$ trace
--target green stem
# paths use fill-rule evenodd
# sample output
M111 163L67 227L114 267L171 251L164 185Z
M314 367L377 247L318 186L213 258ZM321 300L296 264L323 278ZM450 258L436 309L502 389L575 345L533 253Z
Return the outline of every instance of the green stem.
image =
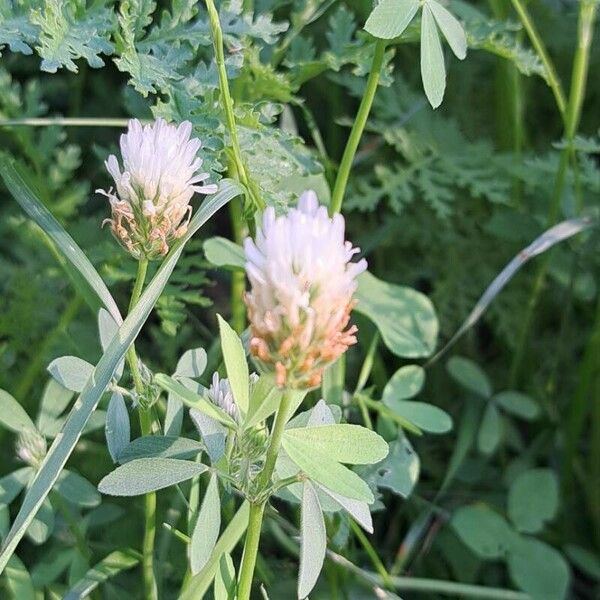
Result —
M522 0L512 0L512 4L520 19L545 69L548 84L554 95L556 104L561 115L564 119L566 107L566 101L563 90L554 65L536 28Z
M386 588L391 589L393 586L392 579L390 575L387 571L377 552L373 547L361 528L350 518L350 525L352 530L367 553L375 569L381 577L384 583Z
M249 600L251 591L259 544L261 530L265 507L269 497L251 503L250 508L249 519L238 583L238 600ZM288 420L292 396L290 392L286 391L283 396L274 421L270 444L267 453L264 466L258 477L258 489L263 491L269 488L285 427Z
M0 119L0 127L9 126L24 126L45 127L49 126L74 127L109 127L126 128L128 124L128 119L116 118L72 118L52 117L50 118L28 118ZM141 120L143 124L151 122L147 120Z
M384 40L378 40L375 44L375 49L372 63L364 95L362 99L344 151L332 194L330 209L331 215L340 212L349 176L357 149L368 118L369 113L375 96L384 60L386 44Z
M232 313L231 320L231 324L234 330L240 335L246 328L246 309L243 299L246 285L244 271L234 270L231 275L231 309ZM230 214L234 240L238 245L243 245L243 221L242 208L240 202L236 199L229 203Z
M223 36L218 14L213 0L205 0L209 18L218 73L221 102L225 115L226 126L230 137L232 157L240 181L245 187L252 201L258 209L265 209L264 201L257 192L255 184L250 180L243 161L236 127L234 109L227 76L224 53Z
M357 394L363 390L368 380L372 370L374 362L374 358L380 338L378 329L373 336L359 374L357 385L354 393Z
M143 555L142 564L144 588L146 600L157 600L158 595L153 563L155 532L156 500L156 493L149 493L144 496L145 511L144 534L142 550ZM131 344L127 352L127 359L137 395L141 396L144 392L144 385L134 344ZM146 276L148 265L148 259L140 259L138 263L138 270L129 305L129 313L134 308L140 298ZM138 402L138 411L142 436L152 435L152 418L150 410Z
M560 205L567 178L570 159L573 153L573 142L578 128L588 75L590 49L593 36L593 30L597 6L593 0L582 0L579 12L577 46L573 62L572 74L568 105L565 110L561 110L564 120L564 131L566 139L566 145L561 154L552 197L548 213L547 226L554 225L560 213ZM526 315L511 368L510 382L513 386L518 384L519 377L536 308L544 286L550 263L549 257L545 256L539 267L528 303ZM520 3L520 0L513 0L513 4Z

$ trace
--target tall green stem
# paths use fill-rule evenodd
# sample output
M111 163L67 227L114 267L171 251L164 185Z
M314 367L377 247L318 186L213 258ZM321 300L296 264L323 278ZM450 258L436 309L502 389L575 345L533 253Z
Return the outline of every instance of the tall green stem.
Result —
M563 118L566 108L566 101L563 90L554 65L536 28L522 0L512 0L512 4L520 19L528 35L530 40L541 60L545 70L548 84L554 95L557 106L560 113Z
M343 154L332 194L330 209L331 214L340 212L352 164L363 132L367 122L368 117L376 92L383 64L385 53L386 41L378 40L375 45L373 60L364 95L362 99Z
M268 496L264 496L250 505L249 519L238 583L238 600L249 600L251 591L258 550L264 511ZM285 427L288 420L292 396L291 392L286 391L283 395L273 426L270 443L267 453L264 466L258 477L258 489L265 492L270 484L280 447Z
M551 226L555 223L560 212L560 204L567 178L569 163L573 153L573 143L579 124L588 74L590 49L593 36L593 28L596 15L597 5L593 0L581 0L578 21L577 47L573 62L572 74L568 105L566 109L562 109L558 99L557 104L564 118L564 129L566 140L566 145L561 154L552 198L549 207L547 225ZM512 385L517 384L527 345L535 311L544 286L550 262L546 255L542 261L536 276L527 307L527 312L511 368L510 380ZM513 4L520 4L520 0L513 0Z
M145 596L146 600L157 600L158 596L153 561L155 533L156 493L145 494L144 500L145 508L145 520L143 546L143 556L142 565ZM134 344L132 344L127 351L127 359L136 391L139 396L144 393L144 385ZM129 305L129 313L134 308L140 298L146 276L148 265L148 259L140 259L138 263L138 270ZM139 403L138 408L141 432L143 436L150 435L152 431L152 417L149 409Z
M224 54L223 35L218 14L213 0L205 0L208 13L219 80L219 85L222 105L225 115L226 126L230 137L232 159L235 165L239 180L245 187L249 196L256 208L261 209L265 207L264 201L258 192L255 184L251 181L243 161L236 127L234 109L227 76Z

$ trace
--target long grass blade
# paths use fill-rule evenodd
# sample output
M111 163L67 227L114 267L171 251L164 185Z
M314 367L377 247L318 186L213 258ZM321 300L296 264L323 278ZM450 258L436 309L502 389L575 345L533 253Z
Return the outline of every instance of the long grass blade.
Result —
M26 495L0 553L0 572L4 571L5 566L35 515L54 484L79 439L82 431L109 383L117 366L124 356L129 346L133 343L165 286L182 252L184 245L211 216L233 198L242 192L241 186L230 180L223 180L217 193L204 202L193 218L186 234L174 246L145 290L136 306L127 317L96 366L80 396L75 403L62 431L54 441Z

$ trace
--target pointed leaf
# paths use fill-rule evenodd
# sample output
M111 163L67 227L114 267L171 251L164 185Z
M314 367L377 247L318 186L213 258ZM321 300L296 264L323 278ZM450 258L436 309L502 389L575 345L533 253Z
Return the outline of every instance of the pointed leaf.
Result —
M371 514L368 503L343 496L323 486L316 484L318 489L329 496L331 498L345 510L369 533L373 533L373 526Z
M467 43L465 32L462 26L456 18L443 6L434 0L427 0L427 5L431 11L439 28L442 32L452 50L456 57L462 60L466 57Z
M167 407L164 422L164 434L171 436L179 436L181 432L182 428L184 412L183 402L179 399L177 395L173 393L168 393Z
M190 566L193 575L196 575L207 563L218 539L221 521L221 506L218 485L218 478L216 473L212 473L194 528L191 541L190 552Z
M98 486L99 491L104 494L116 496L136 496L159 490L192 478L203 473L209 468L205 465L189 461L169 458L141 458L129 462L117 468L102 479Z
M235 600L235 595L236 587L235 568L230 554L224 554L221 558L217 572L215 576L214 587L214 600Z
M105 435L109 452L114 463L119 462L119 456L122 451L130 442L130 421L128 411L123 396L116 392L112 394L108 407L105 425Z
M437 108L442 102L445 90L446 82L446 77L444 59L442 48L434 18L428 4L424 4L422 13L421 30L421 72L424 89L427 97L432 107Z
M300 560L298 580L298 598L305 599L315 586L324 563L327 542L325 524L318 497L314 488L310 481L304 481L301 514L301 541Z
M249 406L249 372L244 349L241 341L239 337L226 321L224 321L220 315L217 315L221 340L221 346L227 374L235 402L243 415L247 414Z

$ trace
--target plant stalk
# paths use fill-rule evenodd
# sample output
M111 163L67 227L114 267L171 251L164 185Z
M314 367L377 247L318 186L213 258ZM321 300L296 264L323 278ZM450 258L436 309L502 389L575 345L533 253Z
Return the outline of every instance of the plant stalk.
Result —
M250 508L248 525L238 583L238 600L249 600L251 591L259 544L261 530L265 507L268 500L268 496L250 504ZM279 408L276 415L271 436L271 441L267 453L264 466L258 477L259 490L263 491L269 487L279 451L284 430L289 417L289 412L292 396L291 391L286 391L283 395Z
M374 55L364 95L362 99L343 154L332 194L330 206L330 215L340 212L343 201L348 180L356 152L370 112L377 88L384 60L386 44L385 40L378 40L375 45Z
M145 595L146 600L157 600L158 596L153 561L155 533L156 499L156 493L148 493L144 498L145 517L144 524L144 535L142 547L142 566ZM134 344L132 344L127 351L127 359L136 392L139 396L144 393L144 385ZM139 300L143 288L148 266L148 259L140 259L138 263L138 269L129 305L129 313L133 309ZM141 433L145 436L152 434L152 418L150 409L138 403L138 409Z

